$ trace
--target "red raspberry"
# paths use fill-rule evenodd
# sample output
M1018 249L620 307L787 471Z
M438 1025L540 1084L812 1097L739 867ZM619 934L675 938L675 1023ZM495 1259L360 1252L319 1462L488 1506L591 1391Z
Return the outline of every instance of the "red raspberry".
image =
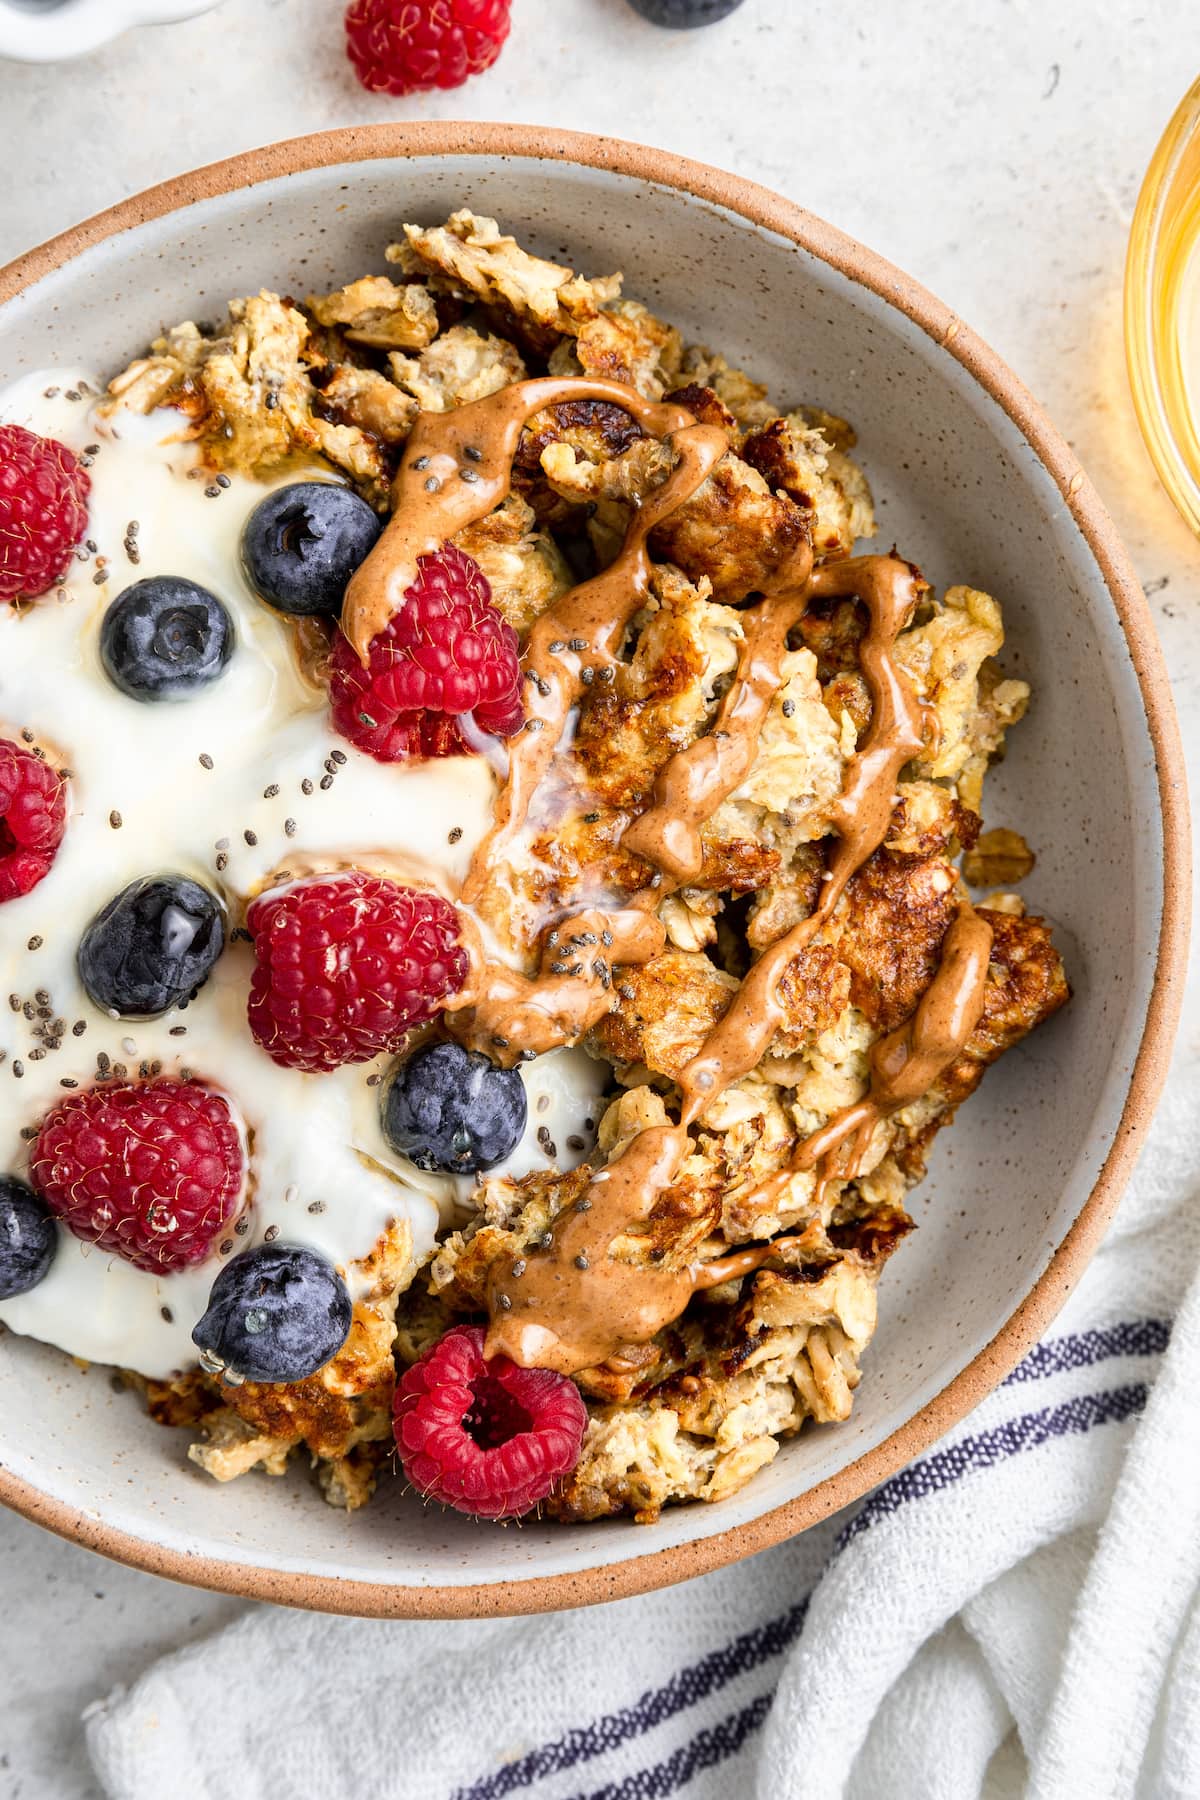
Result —
M28 894L49 872L66 827L65 783L56 770L13 742L0 738L0 903Z
M169 1273L203 1261L239 1210L245 1178L241 1138L226 1099L202 1086L164 1078L136 1084L96 1087L70 1095L43 1120L31 1157L31 1181L50 1208L79 1237L153 1274Z
M455 908L435 893L412 889L357 871L313 878L260 897L250 906L246 920L254 939L257 962L252 981L247 1015L255 1041L280 1065L318 1073L399 1050L409 1030L434 1018L442 1001L463 987L468 967Z
M482 72L495 61L509 33L511 0L352 0L345 17L348 54L365 89L400 95L462 85L469 76Z
M409 1480L426 1499L434 1498L461 1512L494 1520L520 1516L544 1499L577 1464L588 1417L575 1383L552 1370L520 1367L502 1355L487 1361L483 1355L484 1330L463 1325L449 1331L400 1378L394 1401L394 1431L400 1459Z
M46 592L64 573L75 547L85 535L90 480L72 452L57 440L42 438L17 424L0 425L0 602L34 597Z
M473 558L449 543L436 554L419 558L417 578L406 591L401 607L369 647L369 666L365 670L346 637L337 633L332 649L330 694L334 727L359 748L383 762L465 753L469 747L456 720L469 712L479 733L509 737L522 725L518 638L493 604L489 582Z

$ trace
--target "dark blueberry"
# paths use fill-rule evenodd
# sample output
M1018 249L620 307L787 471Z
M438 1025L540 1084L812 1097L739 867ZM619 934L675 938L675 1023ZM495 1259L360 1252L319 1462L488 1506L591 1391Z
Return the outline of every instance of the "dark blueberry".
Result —
M269 1383L301 1381L325 1366L347 1340L352 1318L352 1305L345 1284L331 1263L307 1249L266 1243L231 1260L215 1279L206 1312L193 1331L192 1340L202 1351L201 1363L211 1373L227 1373L235 1379Z
M58 1235L54 1219L42 1200L25 1184L13 1177L0 1176L0 1300L5 1300L28 1291L41 1282L48 1272L57 1249Z
M528 1098L519 1071L500 1069L485 1056L449 1041L425 1046L400 1065L387 1089L383 1104L383 1131L390 1144L419 1168L467 1174L492 1169L509 1155L525 1131Z
M235 640L233 622L223 603L201 585L176 576L158 576L139 581L124 590L109 606L100 628L100 655L106 671L117 688L136 700L153 702L190 697L222 674L232 654Z
M727 17L742 4L742 0L629 0L634 10L651 23L670 29L689 29L717 22Z
M369 505L349 488L329 482L301 482L277 489L260 502L246 521L241 542L242 565L248 584L262 600L283 612L300 615L339 614L348 580L369 554L382 530L382 522Z
M77 952L78 973L90 997L100 1010L126 1018L156 1017L187 999L207 978L226 944L223 910L218 898L198 883L180 875L168 874L136 880L109 901L86 929Z

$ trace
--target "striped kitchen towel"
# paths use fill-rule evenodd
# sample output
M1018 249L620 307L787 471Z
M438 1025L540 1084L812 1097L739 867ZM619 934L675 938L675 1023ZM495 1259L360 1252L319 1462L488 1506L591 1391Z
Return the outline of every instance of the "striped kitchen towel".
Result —
M92 1708L86 1729L98 1781L114 1800L277 1800L277 1796L451 1800L716 1800L758 1793L762 1800L954 1800L1021 1793L1047 1800L1196 1800L1200 1793L1200 1277L1200 1122L1189 1081L1177 1074L1115 1228L1053 1332L956 1431L852 1510L781 1547L683 1587L573 1614L512 1621L378 1624L256 1608L207 1643L166 1658L136 1684Z

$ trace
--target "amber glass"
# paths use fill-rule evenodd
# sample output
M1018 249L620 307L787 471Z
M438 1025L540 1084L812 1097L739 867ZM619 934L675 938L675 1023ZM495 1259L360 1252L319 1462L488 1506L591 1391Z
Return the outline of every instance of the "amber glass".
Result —
M1200 83L1196 82L1182 101L1159 144L1144 181L1133 220L1126 265L1124 315L1127 362L1137 416L1159 476L1188 524L1200 535Z

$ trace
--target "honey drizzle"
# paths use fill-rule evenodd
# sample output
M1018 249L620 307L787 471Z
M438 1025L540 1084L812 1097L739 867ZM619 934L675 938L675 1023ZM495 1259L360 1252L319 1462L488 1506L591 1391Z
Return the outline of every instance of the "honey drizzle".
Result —
M869 614L859 662L873 702L871 725L831 817L836 839L818 907L758 960L726 1013L680 1076L680 1121L643 1130L554 1221L547 1245L527 1251L520 1275L496 1262L489 1272L487 1353L572 1374L642 1345L683 1311L693 1293L762 1265L784 1241L742 1249L712 1263L671 1270L613 1254L621 1238L632 1253L659 1196L676 1178L690 1147L689 1128L725 1089L756 1066L785 1017L779 978L831 918L852 876L884 840L901 767L924 748L931 720L892 651L925 586L915 569L893 556L851 559L814 570L805 548L747 616L737 672L709 734L670 760L657 778L652 806L622 839L657 869L654 883L621 912L581 912L551 935L534 979L487 959L473 925L464 927L472 974L449 1024L466 1041L506 1060L575 1040L610 1009L611 965L649 960L665 940L652 908L666 890L695 878L704 857L699 829L748 773L781 672L789 632L814 598L856 596ZM617 383L562 377L522 382L448 414L420 416L393 487L393 518L347 591L343 628L362 657L416 575L417 559L491 511L507 495L521 430L534 413L561 401L592 398L618 405L654 435L670 439L677 459L669 478L633 513L620 555L601 575L573 589L536 623L525 654L527 726L510 744L509 772L489 834L477 850L462 896L468 906L481 890L498 849L519 829L584 687L584 670L611 671L630 620L647 597L651 568L646 546L649 531L695 493L729 447L721 430L698 424L683 407L649 402ZM946 939L946 955L914 1018L874 1047L870 1093L799 1148L792 1169L827 1168L848 1136L862 1155L875 1121L927 1088L967 1041L980 1012L991 932L965 902Z

